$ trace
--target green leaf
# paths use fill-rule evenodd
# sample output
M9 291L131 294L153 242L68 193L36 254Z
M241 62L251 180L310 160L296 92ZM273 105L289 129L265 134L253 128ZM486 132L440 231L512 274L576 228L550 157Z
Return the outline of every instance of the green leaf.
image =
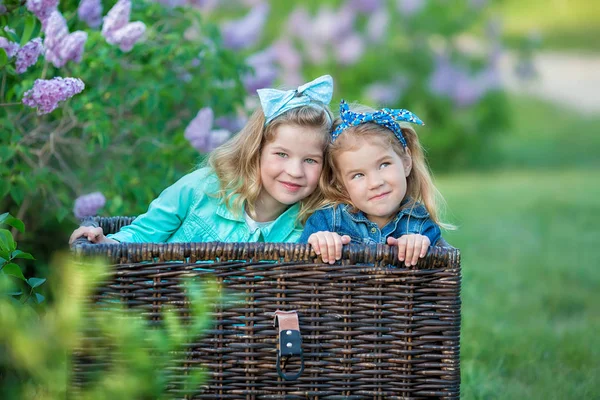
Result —
M24 252L20 250L16 250L11 253L11 259L19 258L23 259L27 259L34 260L36 259L29 253Z
M43 302L45 298L44 296L36 292L35 295L38 305L39 304Z
M20 220L12 216L8 213L3 213L5 214L0 215L0 224L3 224L11 226L15 228L21 232L22 233L24 233L25 228L23 222Z
M4 198L8 193L10 189L10 182L9 184L8 180L3 180L1 181L0 182L0 198Z
M11 252L15 250L16 250L16 244L13 238L11 232L5 229L0 229L0 251L7 252Z
M30 16L26 17L25 24L21 39L20 45L23 46L28 42L31 37L33 31L36 23L35 18L33 15L28 15Z
M39 286L43 284L46 280L46 278L38 278L32 277L27 280L27 282L31 288L34 288Z
M10 263L5 265L2 269L3 272L7 275L13 276L20 279L24 281L26 281L26 279L23 274L20 268L17 264L13 263Z
M65 218L68 214L69 215L70 210L67 209L63 207L58 209L57 209L55 213L55 216L58 222L62 222Z
M4 67L8 62L8 56L6 52L3 48L0 48L0 68Z

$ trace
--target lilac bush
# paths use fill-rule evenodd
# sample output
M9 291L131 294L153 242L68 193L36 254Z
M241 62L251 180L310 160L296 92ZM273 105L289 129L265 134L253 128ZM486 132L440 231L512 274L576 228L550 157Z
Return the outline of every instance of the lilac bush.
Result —
M199 152L203 154L227 140L244 116L241 106L246 93L240 81L244 56L233 53L221 45L218 26L202 19L199 11L191 9L168 9L156 3L122 0L110 3L84 0L75 2L35 1L11 6L0 18L0 53L0 64L0 207L24 219L31 227L32 235L51 221L62 221L72 213L79 217L92 214L104 203L108 214L141 213L167 182L173 182L195 162ZM209 108L222 119L204 133L197 131L188 143L184 136L185 128L193 119L192 110ZM195 5L207 10L211 3L195 1ZM161 177L148 172L159 170L165 172Z

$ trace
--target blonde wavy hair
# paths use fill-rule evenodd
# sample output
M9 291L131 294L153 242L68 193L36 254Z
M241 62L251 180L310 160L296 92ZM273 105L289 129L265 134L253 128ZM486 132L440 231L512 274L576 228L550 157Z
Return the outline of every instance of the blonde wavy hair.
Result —
M401 124L402 133L407 143L407 151L391 130L385 127L372 122L346 128L343 132L329 147L327 154L327 161L321 177L321 189L328 205L350 204L357 211L356 207L352 202L339 173L340 169L336 161L341 153L356 148L362 140L371 141L376 140L385 146L392 148L404 162L412 162L412 167L407 178L407 190L406 195L411 199L401 208L414 208L417 202L423 203L432 220L441 227L448 229L456 229L453 225L441 221L440 214L441 209L445 202L441 194L434 184L431 173L425 158L423 148L419 141L416 131L410 126ZM353 105L353 112L375 112L371 108L359 105ZM341 119L337 118L334 122L333 130L342 123Z
M236 214L241 215L245 205L250 216L255 214L255 204L263 187L260 176L260 157L263 147L275 140L278 127L282 125L292 125L309 128L315 128L322 134L324 154L330 139L330 133L333 118L328 108L314 105L308 105L291 109L277 117L265 126L265 119L263 111L260 107L253 113L248 122L238 134L212 152L205 163L214 170L219 180L220 188L214 195L222 200L229 209ZM296 222L303 225L309 215L325 204L319 185L311 195L300 201L300 210Z

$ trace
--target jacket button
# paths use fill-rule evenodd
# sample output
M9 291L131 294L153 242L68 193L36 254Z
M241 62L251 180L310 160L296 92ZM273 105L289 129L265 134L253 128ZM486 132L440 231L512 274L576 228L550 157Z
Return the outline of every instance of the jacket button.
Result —
M371 230L371 233L376 233L377 231L377 230L374 226Z

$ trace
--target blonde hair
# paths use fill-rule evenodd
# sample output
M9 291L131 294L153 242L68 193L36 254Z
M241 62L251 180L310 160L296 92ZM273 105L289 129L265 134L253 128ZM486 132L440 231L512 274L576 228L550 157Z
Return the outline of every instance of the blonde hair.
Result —
M237 214L241 215L245 204L250 215L255 215L255 204L263 187L260 176L260 157L262 149L265 145L274 141L276 137L277 128L282 125L293 125L301 127L315 128L322 134L323 142L323 151L325 152L329 143L332 117L328 108L314 105L307 105L288 110L265 126L265 118L262 109L258 108L252 115L247 123L238 134L216 149L209 155L206 164L214 170L219 180L220 190L215 195L223 201L227 207ZM318 184L314 192L306 198L300 201L300 210L296 221L303 224L311 213L325 204Z
M392 148L404 162L412 162L412 167L407 178L407 187L406 196L411 200L402 207L404 208L414 208L417 202L423 203L431 218L438 225L446 229L454 229L453 225L442 222L440 218L440 208L445 202L440 192L434 185L429 167L426 161L423 148L420 143L416 132L412 127L401 124L401 131L407 143L407 150L405 150L401 143L390 129L373 122L369 122L346 128L334 142L330 144L327 154L327 161L321 180L321 189L328 203L333 205L348 204L357 209L352 202L339 173L340 169L336 161L337 157L342 153L356 147L356 141L361 140L379 140L386 146ZM353 106L354 111L361 112L375 112L370 108L363 106ZM342 120L338 117L334 123L334 129L341 124Z

